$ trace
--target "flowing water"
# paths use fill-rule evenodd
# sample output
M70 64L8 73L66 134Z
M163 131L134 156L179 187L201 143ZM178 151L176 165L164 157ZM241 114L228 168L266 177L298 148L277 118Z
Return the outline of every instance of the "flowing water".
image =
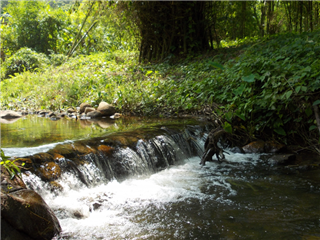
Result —
M52 184L43 181L33 174L24 175L24 179L28 186L40 193L59 219L63 232L57 239L205 239L320 239L320 170L296 170L270 165L267 154L247 154L233 153L227 149L226 162L209 162L203 168L199 164L206 133L206 128L200 125L192 125L184 124L180 130L169 125L165 127L157 122L158 127L152 126L133 131L129 130L97 137L95 141L111 144L110 139L119 139L120 135L126 139L134 135L143 136L142 132L149 133L128 144L115 143L115 150L112 155L94 154L85 155L86 163L77 168L85 176L82 180L73 171L65 171L56 183L60 188L52 188ZM12 148L17 156L22 151L28 152L26 148ZM92 143L85 142L89 148L93 148ZM40 151L37 147L33 147L33 152ZM48 144L47 149L55 147ZM120 164L113 164L114 160Z

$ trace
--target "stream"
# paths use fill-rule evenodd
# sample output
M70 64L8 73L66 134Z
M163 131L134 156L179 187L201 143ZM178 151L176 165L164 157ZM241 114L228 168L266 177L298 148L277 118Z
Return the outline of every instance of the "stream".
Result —
M269 154L251 154L233 153L229 148L225 149L226 160L222 162L208 162L203 167L199 165L201 155L208 130L204 123L191 120L172 119L167 121L157 119L145 121L139 118L124 119L111 123L104 128L96 122L81 127L80 123L74 121L69 124L31 116L11 124L1 124L2 148L7 155L16 156L25 156L49 150L64 144L75 144L79 141L91 149L96 148L96 141L114 147L113 155L104 155L100 153L89 154L84 157L85 163L76 167L85 178L81 179L72 171L62 171L61 177L55 181L57 188L53 188L51 183L43 181L33 173L27 172L23 174L23 178L28 187L38 192L52 209L58 218L63 231L56 239L156 239L314 239L320 239L320 169L293 170L269 164ZM32 121L45 125L40 133L32 133ZM26 143L31 134L38 134L31 143ZM15 146L13 138L17 135L19 140ZM27 136L19 134L25 131Z

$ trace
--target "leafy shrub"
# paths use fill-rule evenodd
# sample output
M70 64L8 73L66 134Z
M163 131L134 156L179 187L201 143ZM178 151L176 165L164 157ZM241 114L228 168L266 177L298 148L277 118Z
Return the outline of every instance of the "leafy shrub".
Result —
M10 76L14 76L16 73L20 73L26 71L35 71L44 67L48 65L49 61L45 54L39 53L36 52L28 48L22 48L4 62L4 77L7 78Z
M9 1L9 4L4 9L11 18L7 18L7 24L0 25L1 31L2 51L9 57L21 48L26 47L31 48L39 52L47 54L51 51L58 52L64 52L64 47L60 45L66 45L70 43L72 37L70 34L70 20L66 12L61 9L52 9L49 4L42 1Z
M63 54L51 54L50 57L50 63L54 66L59 66L64 63L67 59L67 58L68 57Z

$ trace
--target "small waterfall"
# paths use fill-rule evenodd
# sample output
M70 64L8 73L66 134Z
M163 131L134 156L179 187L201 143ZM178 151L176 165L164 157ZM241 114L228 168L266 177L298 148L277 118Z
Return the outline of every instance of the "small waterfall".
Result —
M104 182L109 182L113 180L123 180L129 177L138 176L136 177L147 176L177 164L181 161L196 156L200 156L203 151L203 139L205 128L201 126L187 126L182 129L163 127L157 129L135 132L127 132L88 140L84 140L71 143L58 145L47 152L53 155L57 153L66 157L59 159L58 164L61 169L62 175L71 175L78 180L71 184L76 186L70 186L72 189L81 183L87 186L95 186ZM38 189L34 181L25 180L31 189Z

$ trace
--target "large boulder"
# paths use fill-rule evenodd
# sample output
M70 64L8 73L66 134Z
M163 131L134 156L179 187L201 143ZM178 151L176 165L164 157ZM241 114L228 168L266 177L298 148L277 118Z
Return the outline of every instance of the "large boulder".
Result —
M6 240L18 240L22 239L31 240L40 240L51 239L61 232L61 228L57 218L39 194L32 190L28 189L20 178L16 176L12 179L9 174L5 169L1 169L1 239Z
M115 114L115 110L114 106L105 102L101 102L98 107L97 110L101 112L103 115L104 116L111 116Z

